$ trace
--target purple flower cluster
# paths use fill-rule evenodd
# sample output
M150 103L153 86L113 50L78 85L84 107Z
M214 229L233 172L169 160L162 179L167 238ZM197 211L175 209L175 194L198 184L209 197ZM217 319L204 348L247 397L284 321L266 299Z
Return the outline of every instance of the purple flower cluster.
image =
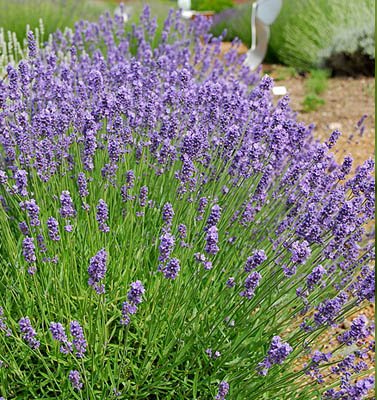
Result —
M171 203L166 203L163 207L162 213L163 221L165 225L168 229L171 227L173 218L174 216L174 211Z
M302 264L306 262L311 253L311 250L307 241L306 241L301 242L297 241L293 243L291 247L291 251L292 255L291 260L293 263L297 263Z
M216 396L215 395L215 400L225 400L226 397L229 391L229 387L230 389L228 382L224 381L221 381L219 384L218 388L218 392Z
M86 342L83 330L80 324L76 321L72 321L70 325L70 332L73 338L72 343L76 351L75 355L76 355L77 358L83 358L85 354L87 346L87 342Z
M32 349L36 349L40 347L40 343L36 338L37 334L33 327L31 326L31 322L29 318L28 317L24 317L19 320L19 327L22 334L23 334L22 337L28 344Z
M347 293L341 292L339 295L332 299L326 300L322 303L317 306L317 311L314 315L314 319L315 323L319 326L325 324L333 325L342 308L346 303L348 299Z
M66 354L71 353L73 349L72 344L72 343L68 341L68 338L66 334L65 329L61 323L50 322L50 331L52 335L53 339L61 343L60 352L64 354Z
M105 249L101 249L97 254L90 259L90 263L88 269L89 278L88 280L88 284L93 287L98 294L101 294L105 293L105 286L101 282L104 278L106 273L107 267L106 265L107 261L107 253Z
M50 240L55 241L59 241L60 239L60 237L58 227L58 222L54 217L50 217L49 219L48 217L47 223L48 233Z
M266 357L258 366L260 374L266 376L268 371L271 367L276 364L282 364L288 356L293 350L291 346L287 343L283 342L279 336L274 336L271 342L271 344Z
M264 262L267 258L264 251L262 250L255 250L252 256L248 257L244 268L245 272L249 272L253 269L254 269Z
M161 270L165 278L174 280L177 277L180 270L180 263L178 259L174 258L173 258L169 260L165 266L163 266Z
M63 191L61 194L60 198L61 206L60 211L60 215L64 218L76 217L76 211L74 208L73 202L70 195L69 191Z
M89 195L89 192L87 188L87 180L84 173L82 172L81 171L78 175L77 180L78 187L80 196L83 198Z
M207 231L206 238L206 242L205 251L210 254L215 255L219 251L218 242L218 231L217 227L214 225L210 227L209 227Z
M101 231L106 233L110 231L110 229L106 224L109 217L108 212L108 207L105 201L101 199L100 199L97 205L97 211L96 218L99 225L100 232Z
M140 280L138 280L130 284L131 287L127 294L128 301L124 301L122 308L122 317L120 321L121 325L128 325L130 322L130 316L137 312L137 306L142 302L142 298L145 291L144 287Z
M35 247L33 240L33 238L29 237L27 237L23 239L22 245L23 251L23 255L27 263L31 264L32 263L36 262Z
M76 370L71 370L69 373L69 380L71 383L73 388L79 390L80 390L83 388L83 384L81 381L81 377L80 373Z
M368 337L372 333L370 328L368 326L368 319L363 315L361 315L355 318L354 318L352 322L349 330L345 332L338 336L338 341L342 343L346 343L347 345L351 345L356 342L364 339Z
M308 275L306 282L308 290L311 291L313 290L315 286L319 284L326 273L326 270L320 265L318 266L313 268L312 272Z
M160 254L159 259L162 263L166 262L168 260L173 249L175 244L175 240L174 236L167 232L163 234L160 238L160 243L159 250Z
M247 277L244 284L245 290L240 293L241 296L250 299L254 296L255 292L255 290L259 284L260 281L262 277L263 276L259 273L254 271L250 274Z
M30 219L30 225L33 226L40 226L39 213L40 209L33 198L29 201L26 201L23 203L24 207L27 211L28 215Z

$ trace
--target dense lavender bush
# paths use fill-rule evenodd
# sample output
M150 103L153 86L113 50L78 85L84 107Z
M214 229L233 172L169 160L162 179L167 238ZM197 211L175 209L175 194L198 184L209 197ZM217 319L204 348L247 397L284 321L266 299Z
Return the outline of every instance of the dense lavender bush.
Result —
M197 19L188 27L171 11L162 30L160 46L150 49L156 26L145 8L140 25L125 33L122 19L105 16L95 23L80 22L72 33L56 34L50 45L40 51L29 34L29 57L7 71L7 79L0 82L0 233L0 296L0 395L5 398L120 399L362 399L373 386L371 363L373 324L358 311L374 300L373 246L363 238L374 211L373 161L367 161L350 177L351 159L338 166L328 151L338 135L336 131L326 146L313 140L311 129L296 121L285 97L274 106L270 94L273 83L269 77L259 78L242 65L234 50L219 58L220 42L207 35L208 21ZM348 318L350 329L339 334L332 328ZM331 353L324 348L331 341Z

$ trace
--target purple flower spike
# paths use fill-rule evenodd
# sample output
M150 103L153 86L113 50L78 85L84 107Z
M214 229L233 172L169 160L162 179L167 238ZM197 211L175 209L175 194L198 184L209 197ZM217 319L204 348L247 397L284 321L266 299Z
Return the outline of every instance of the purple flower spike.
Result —
M216 226L212 226L207 230L206 243L205 250L207 253L215 255L219 251L218 242L218 230Z
M291 249L292 256L291 261L295 263L304 264L305 262L311 254L311 250L307 241L303 241L301 244L298 240L292 244Z
M122 317L120 321L121 325L128 325L130 322L131 321L130 316L136 313L137 311L137 306L126 301L126 302L123 303L122 308Z
M105 233L110 231L110 229L106 224L107 219L108 221L108 207L105 201L101 199L100 199L97 206L97 211L96 218L98 222L100 231L105 232Z
M174 216L174 211L172 206L171 203L166 203L163 207L162 214L163 220L166 226L169 227L172 225L172 221Z
M19 223L19 228L22 233L26 236L30 235L29 227L28 226L26 222L24 221Z
M215 396L215 400L225 400L225 398L227 395L229 391L229 384L225 381L221 381L219 384L218 390L218 394Z
M49 219L48 217L47 223L48 233L50 240L55 241L59 241L60 239L58 228L58 222L54 217L50 217Z
M121 325L128 325L130 322L130 316L136 314L137 310L137 305L142 302L142 297L145 291L144 287L141 282L138 280L130 284L131 287L127 294L128 301L125 301L122 306L122 317L120 321Z
M71 370L69 373L69 379L71 383L73 388L77 390L81 390L83 386L83 384L81 381L81 377L80 373L76 370Z
M370 328L368 330L368 320L363 314L352 320L352 322L349 330L345 332L338 336L338 342L345 343L349 346L358 341L366 338L372 333Z
M32 349L36 349L40 347L40 342L35 338L37 334L36 333L34 329L32 328L30 320L28 317L26 317L20 319L19 324L20 330L23 335L22 337L28 344Z
M141 186L139 198L140 204L141 207L145 207L147 203L148 197L148 188L147 186L143 186L142 188Z
M312 270L311 274L308 275L306 283L309 291L312 291L315 286L319 284L321 280L326 273L326 270L320 265L319 265Z
M34 263L36 260L35 250L35 246L33 242L33 238L29 237L25 237L22 244L23 251L23 255L27 263Z
M144 287L140 280L138 280L130 284L131 288L127 295L129 301L134 304L139 305L142 301L142 297L145 291Z
M174 258L172 258L167 264L166 266L162 268L162 272L163 272L165 278L174 280L177 277L180 270L180 263L178 259Z
M260 273L254 271L246 278L244 286L245 286L245 290L240 293L241 297L246 297L247 299L251 299L254 295L255 290L259 283L262 276Z
M78 174L77 181L80 196L83 198L89 195L89 193L87 189L87 180L84 173L82 172Z
M258 368L260 374L264 376L267 375L268 371L273 365L278 364L282 364L287 357L293 350L291 346L287 343L283 342L279 336L274 336L271 343L270 348L263 362L259 363Z
M175 241L174 236L169 233L164 233L160 238L160 243L159 250L160 252L159 261L164 262L168 259L174 247L175 243Z
M75 352L77 358L83 358L85 354L87 346L87 343L84 336L83 330L79 323L76 321L72 321L70 325L70 330L71 334L74 338L72 342L76 350L76 354Z
M98 294L102 294L105 292L105 288L103 284L100 284L100 282L105 276L107 268L106 266L107 258L107 254L105 249L101 249L97 254L90 259L90 263L88 269L89 278L87 283L94 288Z
M68 341L68 339L64 328L62 324L60 323L51 322L50 325L50 331L54 340L59 341L62 345L60 348L60 352L64 354L67 354L72 352L72 343Z
M220 206L216 204L212 208L206 224L206 229L208 230L212 227L218 224L221 214L221 210Z
M33 226L40 226L39 213L40 210L34 199L29 200L31 201L26 201L24 202L24 206L28 213L30 220L30 225Z
M251 257L248 257L246 262L245 269L244 267L245 272L249 272L257 267L263 262L267 259L267 258L264 251L262 250L256 250Z
M19 194L24 197L28 196L27 185L27 177L28 173L24 170L18 170L15 174L15 183L16 183L14 188L17 192Z
M63 191L60 197L61 207L60 209L60 213L63 218L68 218L77 216L76 215L76 211L74 208L73 202L70 195L69 191Z
M201 220L203 219L203 215L206 207L208 203L208 199L205 197L203 197L199 199L198 212L197 220Z
M29 57L31 58L35 58L37 54L37 50L36 43L33 32L32 31L28 31L27 36L28 45L29 53Z
M187 229L186 225L182 224L181 223L178 227L178 232L179 236L181 239L185 239L187 236Z

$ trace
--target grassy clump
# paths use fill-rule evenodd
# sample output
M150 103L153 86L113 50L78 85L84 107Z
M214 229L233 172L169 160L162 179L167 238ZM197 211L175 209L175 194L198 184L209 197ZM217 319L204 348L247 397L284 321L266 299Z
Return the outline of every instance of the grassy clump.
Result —
M329 71L325 70L311 70L308 78L305 83L305 87L307 94L304 99L302 104L304 112L309 112L317 110L321 106L325 104L325 100L319 96L326 90L328 82Z
M283 7L276 21L271 27L271 37L267 60L284 63L299 70L308 71L312 69L327 68L349 74L360 72L373 75L375 54L375 25L374 21L375 5L373 0L348 1L336 0L291 0L284 2ZM212 33L219 36L225 28L227 31L226 40L232 40L237 37L250 48L251 41L250 18L252 6L248 3L237 6L230 10L226 10L215 17Z
M348 1L334 0L293 0L285 3L276 23L272 26L270 46L273 52L281 62L299 69L306 70L317 68L329 67L336 68L336 64L331 61L341 54L348 55L348 59L352 61L351 55L361 54L371 61L375 58L374 42L375 28L374 18L375 10L375 4L373 0ZM349 70L353 69L351 63ZM355 68L359 67L354 63Z

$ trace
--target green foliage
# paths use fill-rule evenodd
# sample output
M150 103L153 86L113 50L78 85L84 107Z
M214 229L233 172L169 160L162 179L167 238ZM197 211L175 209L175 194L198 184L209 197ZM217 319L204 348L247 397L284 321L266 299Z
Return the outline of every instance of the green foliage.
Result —
M345 1L341 0L291 0L285 2L278 19L272 27L270 45L273 52L282 63L304 70L308 70L312 68L334 67L331 62L332 58L339 54L351 55L356 54L362 54L371 60L375 58L374 42L375 26L374 20L375 4L374 0Z
M59 29L63 30L66 27L73 27L75 21L81 18L90 19L96 19L103 11L115 3L107 2L89 2L85 0L78 1L74 0L0 0L0 27L6 32L8 31L15 32L17 40L21 41L24 37L27 24L33 30L40 26L39 19L43 20L45 40L49 34Z
M26 56L26 35L29 30L33 31L37 43L40 48L49 40L49 35L59 29L63 31L67 28L73 28L75 22L81 19L92 20L96 20L104 11L114 9L116 4L112 1L94 1L82 0L78 1L74 0L0 0L0 77L5 76L4 67L9 64L13 64Z
M305 97L302 104L303 108L303 112L307 112L316 111L320 106L325 104L325 100L321 98L314 94L309 94L305 96Z
M232 8L234 4L232 0L193 0L192 3L192 9L199 11L213 11L217 12L217 13L229 8Z
M304 99L302 103L304 113L305 112L309 112L317 110L321 106L325 104L325 100L318 96L326 90L330 73L328 70L311 70L308 78L305 83L305 87L307 94Z
M312 93L317 95L321 94L326 90L328 81L329 74L330 76L329 71L325 70L310 70L310 75L306 82L306 88L309 93Z

